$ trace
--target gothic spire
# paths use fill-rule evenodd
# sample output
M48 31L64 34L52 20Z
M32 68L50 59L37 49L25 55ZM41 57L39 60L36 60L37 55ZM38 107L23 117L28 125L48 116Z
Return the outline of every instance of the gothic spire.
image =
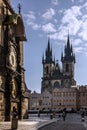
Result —
M67 45L65 45L65 52L64 50L65 54L64 57L62 54L61 57L61 61L68 60L69 61L73 60L74 62L74 57L73 52L72 45L70 45L70 41L69 34L68 32L67 43Z
M46 51L46 60L47 62L52 61L52 48L50 46L50 38L48 36L48 43Z
M67 48L70 49L70 41L69 34L68 32L67 44Z

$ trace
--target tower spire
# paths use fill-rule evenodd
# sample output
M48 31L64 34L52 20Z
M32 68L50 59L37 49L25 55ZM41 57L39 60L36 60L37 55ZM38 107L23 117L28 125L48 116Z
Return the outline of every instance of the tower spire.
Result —
M50 45L50 37L48 37L48 43L45 54L46 58L46 62L52 62L52 47Z
M68 29L68 33L67 44L67 48L70 48L70 40L69 35L69 31Z

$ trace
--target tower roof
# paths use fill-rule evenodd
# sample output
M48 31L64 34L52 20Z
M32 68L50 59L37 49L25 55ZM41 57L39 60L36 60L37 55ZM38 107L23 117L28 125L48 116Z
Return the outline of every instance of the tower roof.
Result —
M47 48L45 54L46 60L45 58L46 62L52 62L52 48L50 46L50 38L48 36L48 43Z
M73 53L72 45L70 44L70 40L69 35L68 33L67 41L67 45L65 45L64 53L64 57L62 52L61 59L62 63L64 61L74 61L75 64L75 55Z

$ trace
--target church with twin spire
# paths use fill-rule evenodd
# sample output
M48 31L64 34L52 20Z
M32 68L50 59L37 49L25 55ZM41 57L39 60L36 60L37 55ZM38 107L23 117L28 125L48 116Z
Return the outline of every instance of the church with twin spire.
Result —
M47 110L58 111L66 109L68 111L86 110L87 110L87 85L85 86L82 85L82 86L77 85L76 83L74 71L75 71L75 62L76 64L75 54L74 54L72 45L70 42L70 38L69 34L68 34L66 42L64 49L64 50L61 54L61 64L62 62L61 68L57 59L56 61L54 56L53 58L53 54L51 45L50 38L48 38L48 42L47 47L45 51L45 53L42 58L43 71L41 85L41 93L33 92L30 97L30 109L37 110Z
M57 59L55 63L55 58L53 58L52 49L50 43L51 45L50 40L50 38L48 38L48 44L45 52L45 56L44 54L42 58L43 69L43 73L41 87L41 93L42 93L46 90L50 92L51 93L53 92L51 91L55 88L71 88L71 86L75 86L76 84L76 82L74 78L74 68L76 60L75 59L75 54L73 53L73 49L71 43L70 44L70 40L69 33L67 39L67 44L66 44L64 49L64 53L61 54L61 57L62 67L61 69Z

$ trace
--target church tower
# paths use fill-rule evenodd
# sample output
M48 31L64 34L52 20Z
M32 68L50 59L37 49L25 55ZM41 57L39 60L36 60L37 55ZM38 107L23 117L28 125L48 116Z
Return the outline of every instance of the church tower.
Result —
M17 15L14 11L10 5L10 0L0 0L0 120L2 121L7 120L11 120L11 114L14 106L17 109L18 113L18 118L21 119L23 118L25 113L28 109L28 96L26 95L27 91L25 80L24 76L25 70L23 67L23 41L27 40L26 39L25 35L24 26L21 14L20 13L20 5L19 8L19 12Z
M62 87L69 87L75 85L76 85L76 81L74 79L74 69L75 59L75 55L73 53L72 45L70 44L70 40L69 35L68 33L67 43L66 47L65 45L64 55L63 57L63 52L61 56L62 68L63 77L62 80Z
M46 90L50 92L52 92L52 83L51 85L52 76L54 68L55 62L53 59L52 52L52 48L50 46L50 40L48 37L48 44L45 54L45 59L43 54L42 61L43 67L43 71L42 84L41 92L45 91Z

